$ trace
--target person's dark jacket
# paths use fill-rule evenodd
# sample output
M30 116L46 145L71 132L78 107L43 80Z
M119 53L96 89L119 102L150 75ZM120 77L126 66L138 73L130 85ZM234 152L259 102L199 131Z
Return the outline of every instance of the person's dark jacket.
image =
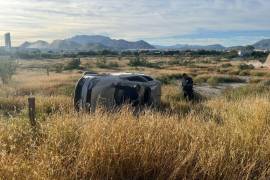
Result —
M186 77L182 79L182 87L184 91L193 91L193 81L191 77Z

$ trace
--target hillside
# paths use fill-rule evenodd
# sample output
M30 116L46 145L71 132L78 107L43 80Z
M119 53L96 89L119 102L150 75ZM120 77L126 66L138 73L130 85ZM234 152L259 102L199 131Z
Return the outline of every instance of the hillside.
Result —
M62 40L55 40L51 43L50 44L44 41L38 41L30 43L31 42L26 42L21 45L20 48L27 48L40 49L61 50L81 50L86 51L90 50L97 51L103 49L119 50L138 49L154 49L156 48L144 41L138 41L134 42L123 40L117 40L104 36L95 36L81 35L79 36L75 36L71 38Z
M162 49L177 50L210 50L221 51L225 50L225 47L219 44L208 45L202 46L204 45L195 45L179 44L175 44L177 45L169 46L158 46L160 45L154 46L158 49Z
M270 47L270 39L264 39L260 41L259 41L252 45L253 46L257 49L268 49L269 51Z
M20 47L22 48L26 48L39 49L48 49L50 45L48 42L40 40L36 41L32 43L28 42L23 43Z
M26 49L39 49L43 50L43 49L59 51L60 50L66 50L89 51L97 51L106 49L119 51L124 50L138 50L149 49L172 50L201 50L220 51L238 49L245 47L243 46L235 46L226 48L222 45L218 44L206 45L199 45L179 44L168 46L152 45L142 40L133 42L122 39L116 40L109 37L98 35L79 35L63 40L54 40L51 44L45 41L39 40L34 42L30 42L26 41L19 48ZM257 49L270 49L270 39L265 39L252 44Z

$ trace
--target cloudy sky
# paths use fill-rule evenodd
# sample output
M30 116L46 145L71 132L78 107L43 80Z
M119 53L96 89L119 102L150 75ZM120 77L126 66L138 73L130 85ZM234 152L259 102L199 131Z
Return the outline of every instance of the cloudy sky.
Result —
M12 36L13 44L18 45L26 41L32 41L42 39L50 42L55 39L62 39L76 35L82 34L93 35L105 35L117 39L138 40L143 39L151 43L164 45L181 44L210 44L219 43L228 46L254 43L256 41L265 38L270 38L270 0L0 0L0 33L11 32ZM0 45L4 45L1 37Z

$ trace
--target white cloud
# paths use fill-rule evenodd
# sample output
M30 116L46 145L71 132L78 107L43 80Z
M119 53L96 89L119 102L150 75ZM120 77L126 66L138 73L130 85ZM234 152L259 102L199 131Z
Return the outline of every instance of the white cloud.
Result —
M192 0L188 1L182 0L113 0L33 0L8 0L0 0L0 5L1 9L0 16L0 34L8 31L12 33L14 43L19 44L26 40L30 40L44 39L49 41L68 37L77 34L107 34L114 38L124 38L129 40L148 39L156 39L157 43L160 38L193 33L201 29L220 31L255 30L270 30L270 25L269 21L270 17L269 11L270 1L266 0ZM168 43L173 41L173 39L167 39ZM166 40L163 39L162 43L166 44ZM174 43L178 43L177 38ZM209 42L206 38L204 42Z

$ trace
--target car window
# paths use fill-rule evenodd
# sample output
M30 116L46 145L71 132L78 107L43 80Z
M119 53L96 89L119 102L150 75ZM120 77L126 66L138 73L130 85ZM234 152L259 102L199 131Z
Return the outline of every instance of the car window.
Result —
M148 81L154 81L152 80L154 79L149 76L147 76L143 75L142 77L146 79Z
M130 81L141 82L146 82L148 81L144 78L139 76L133 76L129 77L124 78Z

